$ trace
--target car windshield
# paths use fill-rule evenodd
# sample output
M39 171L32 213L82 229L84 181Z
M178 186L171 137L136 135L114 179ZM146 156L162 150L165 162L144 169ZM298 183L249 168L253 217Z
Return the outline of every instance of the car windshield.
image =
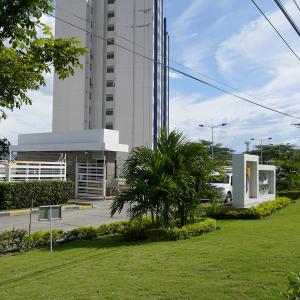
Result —
M225 175L227 174L223 175L213 176L213 178L211 182L214 183L224 183L228 184L229 182L229 175Z

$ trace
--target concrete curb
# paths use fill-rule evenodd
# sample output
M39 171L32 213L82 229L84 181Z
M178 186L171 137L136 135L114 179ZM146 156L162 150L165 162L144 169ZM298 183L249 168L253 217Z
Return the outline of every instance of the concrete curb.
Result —
M30 209L20 209L22 210L18 210L4 211L0 212L0 217L4 217L21 216L30 215ZM62 206L62 210L65 211L78 210L82 210L94 208L92 204L77 205L75 204L73 205ZM38 212L38 208L33 208L32 212L33 214L37 214Z

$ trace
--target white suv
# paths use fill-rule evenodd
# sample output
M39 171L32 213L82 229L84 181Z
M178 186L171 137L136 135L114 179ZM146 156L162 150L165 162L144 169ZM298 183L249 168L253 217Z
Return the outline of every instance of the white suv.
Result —
M223 175L218 174L220 173L213 173L213 179L211 183L210 183L212 187L216 188L224 197L224 202L227 203L231 202L232 200L232 173L226 173Z

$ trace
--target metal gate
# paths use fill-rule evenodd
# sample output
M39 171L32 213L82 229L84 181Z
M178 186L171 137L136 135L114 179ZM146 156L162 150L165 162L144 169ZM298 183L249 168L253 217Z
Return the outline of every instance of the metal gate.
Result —
M76 162L76 198L85 198L98 200L105 199L106 193L106 167L105 162L99 163L84 163Z

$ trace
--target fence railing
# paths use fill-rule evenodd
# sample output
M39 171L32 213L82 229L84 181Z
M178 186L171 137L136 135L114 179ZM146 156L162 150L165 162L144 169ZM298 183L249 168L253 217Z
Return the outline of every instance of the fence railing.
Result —
M101 199L105 199L106 195L106 168L105 163L81 163L77 162L76 169L76 197L80 198L97 199L95 200Z
M66 163L62 161L63 162L44 162L22 161L7 161L0 164L0 181L14 182L16 181L53 180L59 180L66 181Z

